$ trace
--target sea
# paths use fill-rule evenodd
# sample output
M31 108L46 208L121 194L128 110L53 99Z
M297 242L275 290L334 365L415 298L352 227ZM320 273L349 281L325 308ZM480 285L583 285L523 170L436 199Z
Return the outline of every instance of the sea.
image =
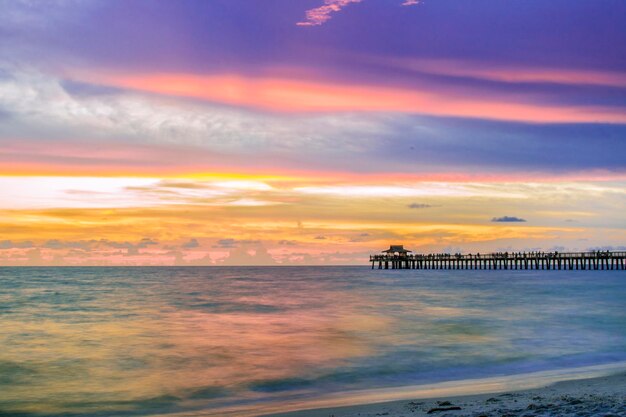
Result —
M361 393L390 393L412 386L424 387L545 372L557 372L586 367L609 367L626 362L626 271L576 271L372 270L368 267L46 267L0 268L0 416L35 417L85 416L249 416Z

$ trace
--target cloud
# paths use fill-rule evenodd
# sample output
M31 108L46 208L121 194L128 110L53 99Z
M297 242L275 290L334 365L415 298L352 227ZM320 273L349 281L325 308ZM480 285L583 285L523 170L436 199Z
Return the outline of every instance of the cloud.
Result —
M32 248L34 244L30 241L16 242L14 242L10 240L2 240L4 241L0 241L0 249L17 249Z
M94 176L65 176L32 175L28 176L11 176L0 182L0 195L11 195L11 200L0 200L0 208L34 208L55 207L90 208L142 206L194 204L209 206L265 206L286 204L275 197L275 190L264 181L254 180L229 179L225 177L210 179L197 179L172 183L154 178L110 177L101 178ZM2 165L3 152L0 148L0 165ZM37 190L37 198L33 198L33 190Z
M350 242L356 243L359 242L363 242L368 240L370 239L365 239L371 235L368 233L360 233L358 236L350 238L349 241Z
M229 249L228 256L216 262L223 265L247 265L251 266L262 265L272 265L276 264L276 261L264 245L261 240L240 240L229 238L219 240L218 243L219 247L223 249L225 248Z
M45 254L47 263L52 265L58 263L63 264L63 259L74 258L74 260L69 261L65 264L71 264L75 262L77 258L86 259L90 261L98 257L115 255L124 257L141 255L139 250L159 245L159 242L151 238L143 238L135 243L127 241L118 241L106 239L76 240L67 240L54 238L38 243L34 243L30 241L19 242L15 242L8 240L0 241L0 250L15 249L31 249L30 252L23 253L29 260L31 255L40 257ZM30 264L37 264L43 259L30 259ZM122 253L120 250L126 250Z
M242 140L250 150L256 149L256 143L268 128L274 130L280 127L256 115L231 109L186 103L156 100L117 88L114 93L103 95L76 95L64 85L68 82L32 69L18 69L10 67L4 69L10 76L0 79L0 108L11 120L0 131L19 136L26 134L43 137L73 137L79 130L86 134L77 134L91 140L114 138L128 144L140 142L201 144L209 142L226 150ZM245 133L240 129L247 124L254 124L260 131L251 137L249 128ZM95 89L112 88L93 83L83 83Z
M90 252L88 251L100 250L104 248L115 249L126 249L128 255L135 255L139 253L139 249L144 249L153 246L159 245L159 242L151 238L143 238L136 243L125 241L115 241L107 239L91 240L68 241L57 239L52 239L48 240L41 245L41 248L47 249L58 250L70 249Z
M313 239L318 240L324 240L328 239L324 236L320 235L318 236L317 236Z
M488 89L480 90L470 95L464 89L448 85L444 89L439 85L404 86L360 83L348 84L333 80L298 79L269 74L264 77L253 77L232 73L201 75L186 73L107 73L94 71L89 73L76 73L72 76L82 81L135 91L179 98L183 97L204 101L285 113L369 112L373 111L515 121L550 123L595 122L626 123L626 110L615 102L599 103L563 103L556 99L540 101L527 95L517 95L505 90L495 94Z
M352 3L359 3L363 0L324 0L324 5L306 11L306 17L305 21L298 22L297 26L317 26L321 25L330 19L332 14L341 11L345 7Z
M416 181L414 184L372 185L355 185L339 184L307 186L294 188L294 191L307 195L319 195L367 198L396 197L488 197L513 198L514 199L523 198L522 194L510 193L503 197L499 190L492 189L479 183L452 183Z
M198 248L200 245L197 239L193 238L186 243L182 245L183 248L188 249Z
M106 174L135 173L161 175L165 172L193 172L247 169L274 173L292 169L408 172L475 171L476 165L488 170L554 171L594 169L624 170L622 154L626 143L620 140L626 132L625 124L560 124L542 125L462 119L436 118L401 112L385 114L341 112L332 114L294 113L294 101L301 107L308 99L290 101L288 114L255 112L241 108L227 108L197 101L192 103L179 97L168 100L121 90L119 94L88 97L70 95L62 88L58 79L41 73L13 70L5 80L0 77L0 108L6 108L13 116L0 125L0 170L10 174L41 172ZM144 193L142 200L148 206L167 198L183 200L216 196L225 192L225 188L174 179L146 184L146 178L135 178L127 185L141 187L128 189ZM277 83L284 91L270 88L272 83L252 82L252 90L258 86L257 105L278 104L272 97L282 97L281 91L290 97L292 87ZM86 188L78 185L63 187L64 193L88 206L101 205L108 198L106 194L79 197ZM303 83L322 95L314 103L336 102L327 82ZM109 177L89 181L100 191L112 181ZM184 78L185 83L202 85L204 77ZM544 107L536 103L535 109L543 115L550 113L551 105ZM30 199L27 185L18 187L18 194ZM240 78L232 82L232 87L245 87L246 81ZM260 204L253 199L237 201L238 205ZM234 88L234 100L246 88ZM585 115L588 120L597 118L592 112ZM350 108L344 99L337 96L338 101ZM577 103L570 103L573 109L583 108ZM454 95L454 91L447 90L444 95ZM427 112L438 108L424 106ZM552 158L556 151L561 158Z
M373 60L379 64L399 69L412 71L416 74L429 74L439 76L481 80L494 83L513 84L558 84L576 86L606 86L620 88L626 88L626 76L623 72L582 69L562 67L547 67L525 66L521 64L513 65L507 65L468 60L446 59L381 58Z
M418 209L429 208L433 206L429 204L419 203L411 203L413 204L409 204L407 207L411 209Z
M216 245L212 246L215 248L232 248L236 247L237 240L229 238L227 239L221 239L216 242Z
M273 265L277 263L275 259L271 255L266 248L259 243L254 249L250 249L243 247L231 249L228 256L220 263L224 265L251 266L268 265Z
M71 94L63 86L64 81L52 75L31 69L20 70L14 67L5 67L8 77L0 77L0 109L7 117L0 125L0 139L5 138L9 143L0 143L0 157L5 155L14 166L20 161L69 167L84 166L99 174L106 165L119 172L122 165L128 170L143 169L156 169L175 165L201 168L240 165L253 159L259 165L259 152L294 152L304 147L317 154L346 149L357 150L372 142L383 127L379 121L353 114L268 114L250 110L246 104L239 108L215 104L219 99L202 102L170 97L166 99L121 89L115 94L88 96ZM178 180L162 186L181 188L186 185ZM235 86L235 102L240 91ZM275 94L268 90L262 96ZM230 90L227 80L223 87ZM50 141L54 141L56 146L48 146Z
M518 217L512 216L504 216L500 217L495 217L490 220L493 222L526 222L526 220Z
M146 248L146 247L159 244L159 242L150 238L143 238L137 245L138 248Z
M298 26L319 26L330 20L333 14L339 12L347 6L353 3L359 3L364 0L324 0L324 5L306 11L306 16L305 20L297 23ZM421 0L405 0L400 6L410 6L419 4Z
M236 248L240 246L253 245L258 245L262 242L259 240L240 240L229 238L221 239L216 242L216 245L212 246L215 248L228 249L232 248Z
M78 249L87 250L91 249L99 241L95 240L71 241L64 241L57 239L53 239L45 242L41 247L48 249L56 249L54 250L63 249Z

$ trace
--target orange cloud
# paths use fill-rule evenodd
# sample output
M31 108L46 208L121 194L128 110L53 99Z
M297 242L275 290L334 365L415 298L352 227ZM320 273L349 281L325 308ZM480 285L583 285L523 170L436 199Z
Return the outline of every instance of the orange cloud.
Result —
M323 112L380 111L414 113L429 115L544 123L600 122L613 123L626 123L626 112L623 108L595 106L568 106L548 104L535 104L491 97L478 97L474 98L448 92L438 92L363 85L348 85L319 81L306 81L277 78L257 78L234 75L146 74L126 74L104 73L97 75L78 75L80 81L95 83L150 93L177 96L283 112Z

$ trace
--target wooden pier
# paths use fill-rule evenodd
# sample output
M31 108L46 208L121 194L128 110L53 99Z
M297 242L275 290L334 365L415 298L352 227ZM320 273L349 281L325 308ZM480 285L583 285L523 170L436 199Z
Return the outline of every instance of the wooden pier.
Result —
M400 246L393 246L381 255L370 255L370 261L374 270L376 266L380 269L428 269L457 270L626 270L626 251L560 252L525 252L478 254L410 254ZM395 248L402 248L400 252L390 252Z

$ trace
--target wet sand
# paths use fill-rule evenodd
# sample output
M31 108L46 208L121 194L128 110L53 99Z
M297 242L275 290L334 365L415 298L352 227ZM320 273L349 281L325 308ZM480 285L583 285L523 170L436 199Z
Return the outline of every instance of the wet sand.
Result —
M266 417L376 417L382 416L393 417L419 417L423 416L454 417L529 417L550 416L605 417L626 416L626 372L613 375L557 382L544 387L516 391L485 393L477 395L455 396L446 396L360 405L324 408L266 415Z

